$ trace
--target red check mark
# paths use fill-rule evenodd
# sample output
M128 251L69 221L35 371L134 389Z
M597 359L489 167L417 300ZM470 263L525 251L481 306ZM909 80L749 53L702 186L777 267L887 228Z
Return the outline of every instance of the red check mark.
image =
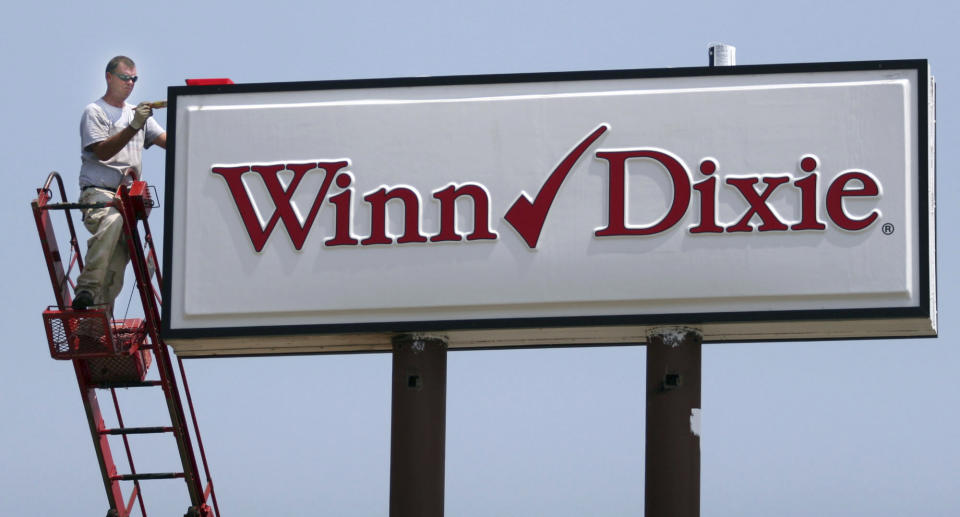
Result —
M535 200L531 202L528 195L523 192L505 214L504 219L513 226L530 248L536 248L539 237L548 212L557 194L560 187L575 164L590 145L594 142L610 127L606 124L602 124L575 147L560 163L547 179L537 194Z

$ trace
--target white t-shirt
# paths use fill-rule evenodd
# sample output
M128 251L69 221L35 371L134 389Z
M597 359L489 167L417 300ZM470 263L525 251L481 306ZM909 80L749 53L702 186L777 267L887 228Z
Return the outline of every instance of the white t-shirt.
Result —
M135 106L126 103L122 109L109 105L102 97L85 107L80 123L81 153L80 187L95 186L113 190L118 187L123 177L123 171L133 166L140 175L142 150L150 146L157 137L164 133L163 128L151 116L142 129L116 155L105 161L99 160L93 152L85 149L90 145L107 139L127 127L133 119Z

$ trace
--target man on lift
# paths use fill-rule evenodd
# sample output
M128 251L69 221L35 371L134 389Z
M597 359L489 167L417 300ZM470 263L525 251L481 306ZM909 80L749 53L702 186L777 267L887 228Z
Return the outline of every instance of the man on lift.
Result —
M153 145L166 149L166 132L152 117L151 103L144 102L135 106L125 102L132 92L138 78L135 64L129 57L117 56L110 60L106 68L107 90L103 97L87 105L84 110L80 125L82 163L79 180L81 191L79 202L83 204L112 202L120 183L128 185L135 179L140 179L142 150ZM123 233L122 215L113 207L83 209L83 223L92 235L87 243L84 268L77 280L76 294L71 307L76 310L85 310L92 305L107 305L112 315L113 301L121 290L124 272L129 256Z

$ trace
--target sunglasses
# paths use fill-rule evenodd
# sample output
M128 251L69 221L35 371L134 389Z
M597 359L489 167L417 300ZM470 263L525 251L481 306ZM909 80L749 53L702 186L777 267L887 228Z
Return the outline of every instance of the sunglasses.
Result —
M111 72L114 75L122 81L131 81L135 83L138 79L138 76L134 75L129 75L121 73Z

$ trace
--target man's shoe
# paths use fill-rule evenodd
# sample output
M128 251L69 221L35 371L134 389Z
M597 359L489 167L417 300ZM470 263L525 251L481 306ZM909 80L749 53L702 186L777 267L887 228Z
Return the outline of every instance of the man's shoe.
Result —
M93 305L94 303L93 297L91 293L87 291L78 291L72 303L72 310L82 311L87 310L89 306Z

